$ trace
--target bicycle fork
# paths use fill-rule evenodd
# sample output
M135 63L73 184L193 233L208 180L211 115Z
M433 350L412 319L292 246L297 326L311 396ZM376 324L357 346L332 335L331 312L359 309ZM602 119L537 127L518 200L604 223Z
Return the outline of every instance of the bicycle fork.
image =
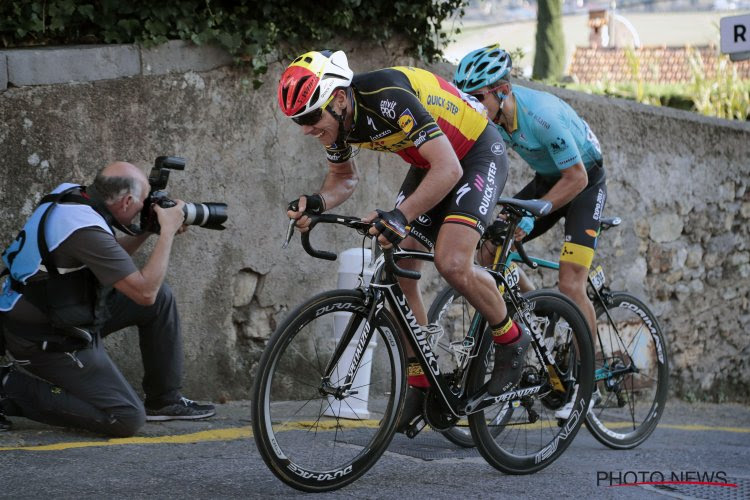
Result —
M353 384L363 356L367 347L371 341L374 333L372 326L375 318L386 304L376 290L374 297L370 298L371 305L366 318L362 321L361 316L352 314L342 334L326 367L319 391L322 396L331 396L336 399L340 400L359 393L351 388ZM346 349L361 327L362 331L356 345L352 358L346 371L343 383L339 383L340 377L335 384L331 384L331 378L338 368L339 363Z

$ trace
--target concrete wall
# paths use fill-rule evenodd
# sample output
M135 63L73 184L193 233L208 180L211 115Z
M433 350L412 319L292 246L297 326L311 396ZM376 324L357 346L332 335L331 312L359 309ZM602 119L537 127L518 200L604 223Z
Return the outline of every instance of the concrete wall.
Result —
M175 154L188 159L187 169L171 174L170 193L188 201L226 201L231 213L225 232L193 228L175 244L168 280L177 294L183 316L186 360L185 393L193 398L247 398L255 365L269 335L291 308L314 293L334 286L337 264L308 258L296 241L285 252L280 249L287 224L284 209L287 201L318 188L326 168L321 148L276 109L275 84L283 66L273 64L260 90L252 90L251 75L228 66L210 71L150 75L142 69L138 75L119 79L8 88L0 97L0 236L9 243L42 195L63 180L88 184L97 168L114 159L129 160L149 170L156 155ZM609 181L609 201L605 213L623 216L623 226L603 237L599 251L615 288L625 288L646 297L655 307L670 344L673 389L678 395L750 401L747 332L750 328L750 243L748 239L750 126L626 102L556 90L587 118L603 146ZM361 188L337 213L363 214L375 207L390 206L407 167L395 155L385 156L362 150L357 159L361 172ZM136 387L141 373L136 337L130 332L106 340L113 356ZM350 62L356 72L396 63L392 50L351 47ZM323 228L315 238L318 245L341 251L362 241L342 229ZM514 154L508 193L513 193L531 177L530 171ZM543 255L555 256L559 250L561 229L530 248ZM448 76L453 69L443 64L434 70Z

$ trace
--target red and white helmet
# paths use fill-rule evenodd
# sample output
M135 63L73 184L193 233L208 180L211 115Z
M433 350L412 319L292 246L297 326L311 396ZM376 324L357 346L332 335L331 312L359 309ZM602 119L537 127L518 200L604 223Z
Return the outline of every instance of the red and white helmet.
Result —
M324 51L310 51L300 56L293 61L282 74L278 88L278 102L285 115L295 118L326 106L337 88L347 87L351 84L353 73L349 67L345 53L341 51L322 50Z

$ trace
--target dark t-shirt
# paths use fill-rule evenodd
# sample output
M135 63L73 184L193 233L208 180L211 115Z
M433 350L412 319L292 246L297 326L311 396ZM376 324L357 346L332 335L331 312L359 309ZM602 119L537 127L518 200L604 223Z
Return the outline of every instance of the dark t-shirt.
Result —
M102 286L109 287L138 270L130 256L117 241L113 235L98 227L87 227L75 231L52 252L53 261L60 272L68 272L85 266L89 268ZM22 323L47 324L47 318L41 311L22 297L7 315L10 320ZM39 272L31 281L44 278L47 273Z

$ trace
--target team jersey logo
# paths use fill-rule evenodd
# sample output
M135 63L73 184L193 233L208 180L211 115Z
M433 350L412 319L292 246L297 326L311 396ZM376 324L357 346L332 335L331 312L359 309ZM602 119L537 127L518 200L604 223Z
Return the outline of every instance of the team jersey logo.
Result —
M398 123L404 133L409 134L413 128L415 124L415 120L412 114L408 108L399 116Z
M396 115L395 110L396 102L386 99L380 101L380 105L381 113L385 116L390 117L388 118L394 119Z

